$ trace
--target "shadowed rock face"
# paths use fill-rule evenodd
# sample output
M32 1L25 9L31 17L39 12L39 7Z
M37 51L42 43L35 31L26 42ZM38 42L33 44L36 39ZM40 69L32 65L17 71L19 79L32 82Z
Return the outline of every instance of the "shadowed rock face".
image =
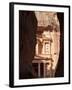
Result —
M27 78L32 78L33 76L32 69L33 71L32 67L32 63L35 53L36 38L37 23L37 22L34 12L30 11L19 11L19 73L20 71L19 77L20 79Z
M60 50L59 59L56 72L55 76L58 77L63 77L64 75L64 13L57 13L58 18L60 23L60 34L61 32L60 39Z

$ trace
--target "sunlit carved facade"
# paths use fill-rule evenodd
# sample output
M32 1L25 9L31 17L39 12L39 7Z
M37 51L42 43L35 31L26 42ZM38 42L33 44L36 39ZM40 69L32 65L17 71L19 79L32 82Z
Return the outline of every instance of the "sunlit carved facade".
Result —
M36 36L37 40L36 48L35 52L36 51L35 59L34 57L33 63L37 63L38 65L38 75L40 78L41 73L40 75L40 64L43 63L43 77L53 77L55 72L59 56L60 46L60 26L57 16L56 12L35 12L36 17L38 22L38 27Z

